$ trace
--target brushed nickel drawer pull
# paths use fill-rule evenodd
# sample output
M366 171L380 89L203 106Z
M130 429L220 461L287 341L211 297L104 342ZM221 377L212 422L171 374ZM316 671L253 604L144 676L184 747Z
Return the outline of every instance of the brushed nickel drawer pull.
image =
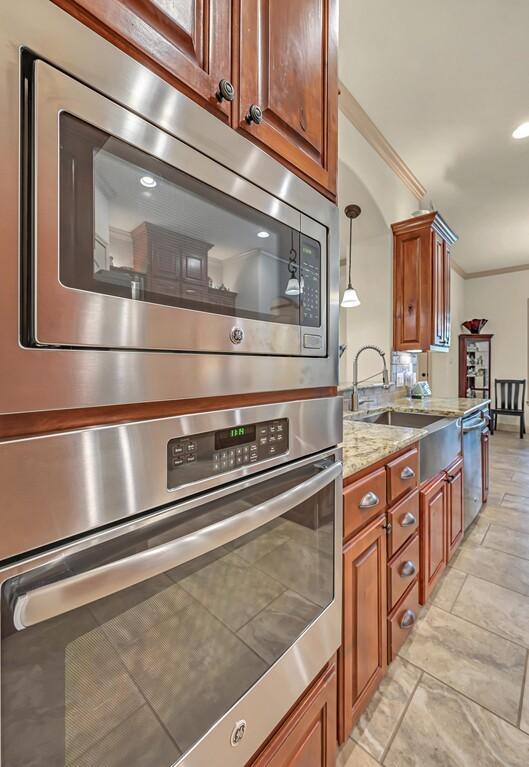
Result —
M380 498L372 491L370 491L364 495L361 500L359 504L359 508L363 509L372 508L376 506L380 503Z
M416 620L416 615L414 611L408 608L405 612L400 622L400 628L409 628L413 626Z
M407 512L402 519L401 524L402 527L406 527L411 526L415 524L417 520L413 513L409 512Z
M410 479L414 477L415 477L415 472L411 467L407 466L401 471L400 478L404 480L406 479Z
M413 576L416 572L416 567L412 561L408 560L402 565L400 569L400 573L401 577L409 577Z

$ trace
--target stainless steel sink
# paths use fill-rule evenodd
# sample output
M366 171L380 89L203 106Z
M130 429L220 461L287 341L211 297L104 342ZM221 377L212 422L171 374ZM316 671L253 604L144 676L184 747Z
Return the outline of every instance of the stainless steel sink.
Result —
M354 420L394 426L418 428L427 431L427 435L422 438L420 450L420 483L427 481L446 468L460 455L462 444L462 423L461 418L450 418L422 413L411 413L388 411L373 413Z

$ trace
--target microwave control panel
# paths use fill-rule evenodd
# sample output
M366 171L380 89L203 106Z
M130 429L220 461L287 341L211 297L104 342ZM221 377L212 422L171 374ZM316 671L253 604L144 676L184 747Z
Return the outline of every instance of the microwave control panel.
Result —
M300 244L301 254L301 268L302 282L303 286L301 296L301 305L302 313L301 324L305 327L319 327L321 323L320 295L321 291L321 249L319 243L306 235L302 235Z
M168 443L167 454L168 490L182 485L229 472L246 465L252 465L288 452L289 440L288 419L276 419L255 424L234 426L226 429L172 439Z

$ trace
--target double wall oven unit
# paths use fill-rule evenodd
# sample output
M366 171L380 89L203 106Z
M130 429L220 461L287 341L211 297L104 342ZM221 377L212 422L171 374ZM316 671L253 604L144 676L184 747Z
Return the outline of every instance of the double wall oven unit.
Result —
M252 143L47 0L28 0L19 4L3 4L0 14L1 97L4 115L0 126L3 274L4 299L0 306L0 341L7 375L0 378L0 413L10 413L336 385L337 371L338 263L335 206Z
M325 398L110 426L0 442L3 495L0 513L1 664L0 755L1 767L145 767L224 765L243 767L340 645L342 506L341 454L335 446L341 437L342 400Z

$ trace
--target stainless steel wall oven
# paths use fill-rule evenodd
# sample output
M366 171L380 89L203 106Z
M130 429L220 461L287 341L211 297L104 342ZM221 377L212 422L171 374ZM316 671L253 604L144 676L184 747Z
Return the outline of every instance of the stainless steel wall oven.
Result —
M4 286L8 298L0 308L0 341L11 375L0 382L0 413L335 385L337 376L338 255L335 206L254 145L47 0L29 0L23 6L0 10L1 65L4 76L0 85L5 114L0 133L3 172L0 182L5 207L1 222L5 263Z
M341 430L341 399L304 401L100 428L0 443L4 487L0 523L9 534L2 538L0 666L0 763L6 767L145 766L161 767L223 764L242 767L337 649L340 643L342 506L341 454L335 446Z

